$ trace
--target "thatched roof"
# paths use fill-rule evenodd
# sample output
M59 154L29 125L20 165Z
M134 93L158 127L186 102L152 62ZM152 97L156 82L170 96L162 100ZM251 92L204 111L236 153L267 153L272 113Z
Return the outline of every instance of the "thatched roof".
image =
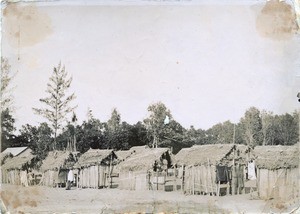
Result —
M41 170L44 171L58 169L67 169L71 167L75 164L76 160L77 153L76 152L64 151L53 151L49 152L46 158L42 161Z
M30 148L27 147L10 147L6 149L1 153L5 154L6 153L10 153L14 156L16 156L22 153L26 150Z
M298 146L256 146L254 149L254 153L256 157L256 164L258 168L272 169L287 168L294 168L299 167L299 157L300 155Z
M155 161L156 161L160 162L161 158L164 153L170 152L171 151L167 148L148 148L141 151L131 156L127 159L124 161L120 163L119 167L123 170L130 170L135 171L144 170L146 171L152 168Z
M26 156L16 156L6 160L5 162L2 166L2 168L7 170L12 169L21 169L27 165L31 165L33 160L35 157L35 155L30 154Z
M238 152L236 153L235 160L241 160L243 155L248 152L248 147L244 145L228 144L211 144L207 145L195 145L189 148L185 148L180 150L178 154L175 156L175 160L178 165L195 165L193 166L199 165L203 165L203 164L207 165L208 163L211 165L224 165L231 164L230 162L233 158L233 151L235 148Z
M12 158L14 156L10 153L9 152L5 153L1 153L0 156L0 162L2 166L7 160L8 160Z
M105 164L109 164L110 161L115 159L117 157L113 151L114 150L105 150L93 149L89 149L88 151L81 155L78 161L74 167L77 168L95 165Z
M146 145L142 145L144 146L134 146L129 149L130 150L125 150L115 151L115 153L120 161L124 161L125 160L131 156L135 154L140 154L138 153L146 152L144 151L150 148Z
M134 154L135 153L130 150L123 150L121 151L115 151L115 153L117 157L120 161L123 161L130 157L133 153Z
M142 145L144 146L134 146L130 148L130 151L136 153L144 152L146 148L147 149L148 149L150 148L146 145Z

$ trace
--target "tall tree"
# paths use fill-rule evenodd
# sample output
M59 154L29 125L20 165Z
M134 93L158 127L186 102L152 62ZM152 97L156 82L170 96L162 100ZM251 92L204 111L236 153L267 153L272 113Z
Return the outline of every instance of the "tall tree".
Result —
M213 126L209 129L207 130L207 134L209 138L209 143L212 144L221 144L226 143L224 144L233 143L235 132L234 134L234 129L236 129L234 124L228 120L222 123L219 123Z
M170 147L172 148L174 153L176 153L182 148L187 147L187 146L184 141L184 134L186 130L176 121L173 119L166 124L165 125L161 131L158 136L159 141L159 145L163 147Z
M7 108L1 112L1 151L2 151L11 146L11 144L14 138L14 134L13 133L15 130L14 124L15 120L10 113L8 108Z
M11 83L16 74L11 71L11 67L8 61L8 59L1 57L1 88L0 92L1 100L0 107L1 105L1 110L9 109L9 113L10 112L14 109L12 109L13 99L13 95L12 93L14 88Z
M145 125L141 122L140 121L135 124L129 127L128 129L130 133L129 136L129 147L136 146L148 145L150 142L149 143L149 139L147 136L147 131Z
M26 125L22 125L21 129L19 130L20 134L19 136L20 140L24 142L24 144L28 146L33 150L34 150L37 145L38 139L38 128L34 126L27 124Z
M120 126L121 121L121 117L119 113L116 108L114 108L111 114L111 117L107 122L108 129L111 131L116 131Z
M279 139L283 145L292 145L297 143L298 139L298 126L297 119L298 119L287 113L286 114L278 116L279 123L278 132L277 131Z
M105 138L109 148L120 150L118 149L128 149L129 147L129 140L131 125L127 124L129 123L123 122L121 124L121 116L117 109L113 109L112 114L111 112L111 117L107 122L107 128L105 134Z
M22 126L20 130L20 132L19 139L23 141L23 145L29 146L32 149L34 154L40 159L44 159L50 149L50 146L53 139L52 140L51 134L52 136L52 131L50 127L49 127L47 123L41 123L38 127L32 126L28 124Z
M15 137L13 133L15 130L14 124L15 120L12 113L13 113L13 97L12 93L14 88L12 85L12 81L16 73L11 72L11 67L8 61L8 59L1 57L1 78L0 97L1 119L1 127L0 131L1 139L1 151L10 146L11 142L14 138Z
M196 144L197 145L202 145L207 143L207 138L206 131L201 129L195 129L194 126L190 126L190 128L186 130L185 130L184 134L183 143L186 147L189 147Z
M161 139L160 138L162 132L163 132L166 127L167 123L166 118L168 120L172 119L172 116L170 110L161 102L157 102L159 103L151 104L148 108L148 112L150 113L149 117L144 120L145 125L146 123L147 132L148 136L152 139L153 143L152 142L152 147L157 147L159 144Z
M261 112L262 128L263 140L262 145L273 145L275 142L277 134L276 132L277 128L276 127L275 118L272 112L268 112L264 110Z
M40 159L44 159L46 156L49 150L50 150L52 139L51 134L52 136L52 130L48 125L47 123L41 123L39 127L38 128L38 137L36 147L34 150L34 154L36 154Z
M105 124L100 122L100 120L95 118L92 116L87 121L83 121L82 125L80 126L76 126L76 130L77 146L78 151L82 153L86 152L89 148L98 149L102 149L107 148L107 145L104 139Z
M257 145L261 145L262 143L262 134L261 130L262 128L262 124L260 115L260 111L256 108L255 107L251 107L246 111L244 116L240 121L242 125L244 133L244 137L246 144L252 147L256 146Z
M40 102L46 106L45 108L33 108L35 113L42 116L48 120L51 124L54 135L54 140L53 149L56 149L58 131L62 128L63 123L67 121L68 114L72 112L77 106L71 106L71 101L75 99L75 94L67 95L66 93L70 86L72 81L72 77L68 78L67 76L68 74L63 65L62 67L60 62L57 67L54 67L52 75L49 80L49 84L48 82L47 87L46 93L49 95L46 98L40 99Z

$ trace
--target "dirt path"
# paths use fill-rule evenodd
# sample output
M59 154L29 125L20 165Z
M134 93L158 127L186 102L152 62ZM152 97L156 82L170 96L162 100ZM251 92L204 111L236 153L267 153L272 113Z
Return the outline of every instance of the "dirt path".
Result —
M25 187L9 185L1 185L1 198L6 209L12 213L262 213L266 208L266 202L261 200L250 200L250 195L228 196L219 197L211 196L202 196L198 195L190 196L186 196L178 192L132 191L113 189L73 189L68 191L63 188L52 188L41 186L37 186Z

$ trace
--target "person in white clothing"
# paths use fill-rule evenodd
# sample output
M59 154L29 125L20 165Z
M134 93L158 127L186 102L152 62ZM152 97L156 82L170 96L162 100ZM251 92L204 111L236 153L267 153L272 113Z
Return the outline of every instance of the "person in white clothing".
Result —
M70 190L71 189L71 185L74 179L73 171L72 168L71 168L68 173L67 178L67 185L66 190Z
M256 180L255 164L255 163L252 159L248 164L248 179L251 180Z

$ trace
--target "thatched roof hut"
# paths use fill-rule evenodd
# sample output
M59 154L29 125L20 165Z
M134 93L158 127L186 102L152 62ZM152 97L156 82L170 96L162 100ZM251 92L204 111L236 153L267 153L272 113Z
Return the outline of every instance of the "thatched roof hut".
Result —
M298 168L299 166L299 159L300 155L299 148L296 146L283 146L277 145L279 146L256 146L254 149L254 153L256 157L256 164L258 168L271 169L271 170L275 169L286 168Z
M15 156L13 156L13 154L9 152L6 152L0 156L4 159L0 160L4 162L2 166L1 167L1 179L3 183L20 184L27 186L28 186L27 175L27 171L29 168L33 168L36 164L35 163L35 158L36 156L32 154L32 150L26 147L21 147L21 149L18 147L13 149Z
M299 157L300 155L298 146L256 146L254 149L255 161L257 169L257 184L259 197L262 199L268 199L272 198L278 200L287 201L299 197Z
M175 156L175 160L178 165L185 165L189 166L192 165L196 166L199 165L228 165L232 164L231 160L234 158L237 161L243 161L249 151L248 147L244 145L228 144L212 144L208 145L195 145L189 148L185 148L179 151L179 153ZM235 155L233 151L237 151Z
M226 188L226 194L229 194L230 182L233 193L239 192L244 185L245 166L252 157L251 148L245 145L233 144L210 144L208 145L195 145L190 148L182 149L175 157L176 163L181 169L179 176L183 181L184 191L188 193L195 194L195 192L208 194L213 194L220 195L221 184Z
M36 156L32 154L30 154L26 156L19 156L13 157L7 160L2 166L2 168L7 170L16 169L20 170L26 168L31 167L33 164L34 159Z
M152 148L154 149L147 148L142 149L144 150L139 150L139 153L137 153L131 156L119 165L119 166L121 170L130 171L138 171L142 170L146 171L152 168L155 161L159 162L163 159L167 159L171 160L171 153L169 149L170 148Z
M43 161L41 167L41 169L43 172L49 170L68 169L74 165L77 159L77 152L63 151L50 151L47 156Z
M32 150L30 148L26 147L10 147L12 148L8 148L2 153L1 154L1 164L3 161L2 169L23 169L24 167L28 167L32 165L33 163L33 161L36 156L32 154Z
M117 162L117 156L113 150L108 150L90 149L80 156L77 162L74 166L74 168L78 169L78 175L80 179L78 186L84 188L86 187L91 188L97 188L101 187L112 186L113 182L112 178L113 176L113 170L114 166Z
M76 168L87 167L96 165L100 165L104 164L105 165L109 165L111 161L114 161L117 157L113 150L105 150L93 149L89 149L89 150L80 156L77 163L73 166Z

